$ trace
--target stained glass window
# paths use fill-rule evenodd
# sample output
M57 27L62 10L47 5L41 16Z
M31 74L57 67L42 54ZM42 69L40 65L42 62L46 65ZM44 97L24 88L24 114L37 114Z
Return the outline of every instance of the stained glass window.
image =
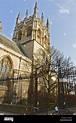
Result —
M11 63L8 57L3 58L0 62L0 77L8 77L10 75Z
M0 61L0 73L2 69L2 63Z

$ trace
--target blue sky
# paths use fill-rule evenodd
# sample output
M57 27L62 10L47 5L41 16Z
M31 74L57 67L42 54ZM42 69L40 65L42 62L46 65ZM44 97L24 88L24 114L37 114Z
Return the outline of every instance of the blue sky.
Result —
M11 39L12 37L13 32L15 25L16 18L19 12L20 12L22 21L25 16L25 12L28 8L29 15L31 15L33 14L35 2L38 2L39 13L39 17L41 17L41 13L43 12L44 14L45 22L46 24L46 19L48 18L50 22L50 26L51 40L51 45L53 45L54 46L64 54L64 56L68 57L70 56L72 61L76 66L76 0L0 0L0 19L2 22L2 26L3 28L2 33L6 36Z

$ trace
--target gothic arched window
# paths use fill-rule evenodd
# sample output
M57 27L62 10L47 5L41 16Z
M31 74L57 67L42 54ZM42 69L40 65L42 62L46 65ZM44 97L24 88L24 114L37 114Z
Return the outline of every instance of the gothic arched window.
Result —
M18 40L21 40L22 32L20 30L18 33Z
M9 77L11 73L11 70L12 68L10 59L8 57L4 57L4 58L0 60L0 77L5 78Z
M32 27L30 26L28 27L27 28L27 37L30 36L31 36L32 31Z
M41 31L42 30L38 29L37 34L38 42L42 43L41 42Z
M47 43L47 36L45 34L44 43L44 47L46 47Z
M41 36L41 32L39 28L37 32L37 37L40 38Z

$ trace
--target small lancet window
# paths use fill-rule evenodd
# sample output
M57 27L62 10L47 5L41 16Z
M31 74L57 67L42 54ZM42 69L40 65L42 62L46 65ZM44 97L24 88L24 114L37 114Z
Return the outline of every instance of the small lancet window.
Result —
M22 32L20 30L18 33L18 40L21 40Z
M41 36L41 32L39 28L37 32L37 37L40 38Z
M27 37L30 36L31 36L32 31L32 27L30 25L27 29Z

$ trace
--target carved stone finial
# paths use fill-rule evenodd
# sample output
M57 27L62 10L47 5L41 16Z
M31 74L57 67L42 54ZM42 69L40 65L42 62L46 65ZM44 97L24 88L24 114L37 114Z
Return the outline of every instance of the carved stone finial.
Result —
M44 22L44 17L43 12L41 18L42 22Z
M19 23L20 23L20 12L17 17L16 24Z
M49 32L50 26L49 21L47 17L47 19L46 26Z
M26 18L28 18L28 10L26 10Z
M34 9L34 17L38 17L38 5L36 1Z

